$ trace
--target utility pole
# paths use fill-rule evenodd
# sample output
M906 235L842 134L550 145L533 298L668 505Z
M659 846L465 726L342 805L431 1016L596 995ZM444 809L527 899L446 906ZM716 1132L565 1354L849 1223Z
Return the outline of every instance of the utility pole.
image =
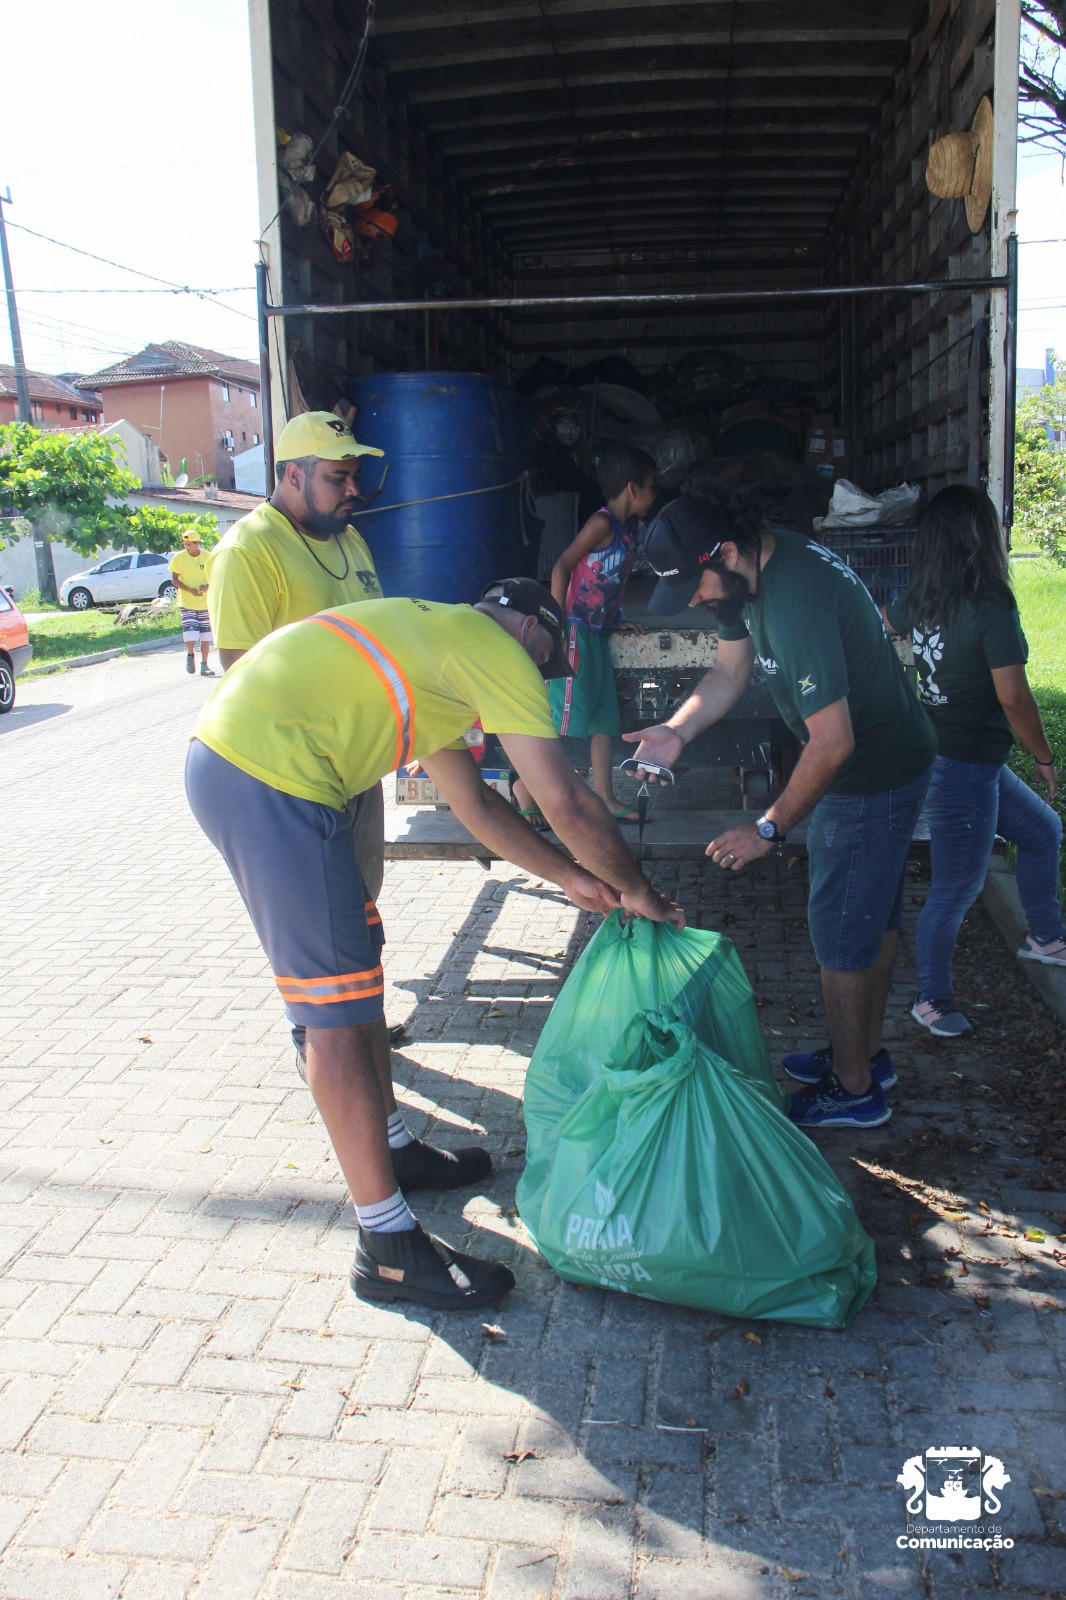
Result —
M28 424L32 421L30 396L7 241L4 206L11 203L10 189L6 187L0 197L0 258L2 262L16 381L16 415L19 422ZM39 594L43 601L56 602L58 597L51 544L35 526L32 533Z
M17 407L17 420L26 423L31 421L29 386L25 364L7 241L4 206L11 203L10 189L6 188L0 196L0 247L6 292L9 323L16 379Z

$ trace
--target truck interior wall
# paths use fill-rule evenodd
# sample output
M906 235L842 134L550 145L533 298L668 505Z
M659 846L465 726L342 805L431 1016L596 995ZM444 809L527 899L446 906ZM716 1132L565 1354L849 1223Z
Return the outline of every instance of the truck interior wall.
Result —
M995 0L933 0L927 26L915 35L877 129L867 144L832 232L826 267L830 282L856 283L987 276L991 271L990 228L971 235L961 201L936 200L924 183L929 143L954 130L968 128L981 96L992 91L994 61ZM838 398L842 424L855 441L855 468L863 485L875 491L907 479L931 493L961 477L977 483L987 468L988 348L988 295L948 294L936 296L889 296L840 307L837 336L844 344L844 386Z
M987 465L987 295L891 296L859 301L710 306L705 310L631 309L443 313L433 310L434 294L453 296L805 286L986 275L991 269L987 227L971 236L961 202L934 200L923 181L930 140L969 125L978 100L992 85L995 0L929 0L921 27L899 45L899 66L871 133L854 132L854 148L841 151L839 130L810 171L795 171L786 142L774 198L753 203L743 243L705 237L692 249L684 199L664 213L660 194L649 211L647 249L610 252L600 247L593 219L574 213L572 249L538 251L536 209L498 217L495 233L484 224L478 198L517 176L486 150L465 191L447 168L372 45L357 95L318 159L318 194L341 150L351 149L396 187L402 223L394 239L375 242L366 263L339 264L318 224L299 229L287 211L282 214L282 299L287 302L427 297L426 312L285 320L285 337L302 348L296 362L309 404L334 405L347 377L383 370L445 367L513 378L543 353L574 365L616 353L646 372L696 349L721 347L769 377L806 384L818 410L834 413L852 441L852 475L873 491L907 479L933 491L951 478L978 478ZM362 6L342 0L270 0L276 119L285 130L322 137L352 63L366 16ZM820 221L827 191L841 197L829 230ZM634 206L641 206L640 167L633 169ZM857 131L872 124L865 111L853 121ZM826 126L844 123L845 114L829 112ZM545 214L557 203L546 183ZM810 228L793 225L810 207Z
M401 94L372 57L366 63L357 94L317 159L316 195L326 185L341 150L352 150L398 190L405 224L394 239L376 241L365 262L339 263L318 223L298 228L288 208L282 211L282 299L285 303L426 298L427 312L365 318L333 317L286 319L284 327L289 350L297 344L296 366L308 404L330 407L343 395L344 379L377 371L416 369L434 365L510 376L510 328L504 316L490 312L454 313L445 318L432 310L433 295L508 294L511 286L503 254L409 113ZM271 0L270 13L276 122L288 133L305 132L317 143L329 125L337 99L350 71L364 22L363 8L337 0Z

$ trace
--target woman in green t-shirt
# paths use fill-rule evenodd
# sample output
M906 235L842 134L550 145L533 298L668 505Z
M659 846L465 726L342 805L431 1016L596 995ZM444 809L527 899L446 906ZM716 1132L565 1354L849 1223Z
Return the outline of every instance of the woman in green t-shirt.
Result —
M932 883L915 932L920 991L911 1015L938 1037L954 1038L973 1032L969 1020L953 1005L952 959L962 918L980 893L996 833L1017 845L1017 883L1029 930L1019 957L1066 967L1066 933L1058 896L1058 864L1063 826L1053 808L1004 764L1015 737L1033 755L1035 779L1047 785L1049 801L1056 790L1055 758L1026 678L1027 643L1021 628L1000 523L992 501L978 489L956 484L935 495L922 517L914 549L911 587L884 611L891 632L912 636L921 697L937 732L938 753L925 807L931 837Z

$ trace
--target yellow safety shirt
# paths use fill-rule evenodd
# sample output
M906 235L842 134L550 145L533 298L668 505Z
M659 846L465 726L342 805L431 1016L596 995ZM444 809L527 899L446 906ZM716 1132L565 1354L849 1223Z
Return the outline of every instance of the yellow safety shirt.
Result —
M478 717L487 732L557 738L550 712L545 681L524 649L492 617L468 607L396 598L333 608L271 634L229 669L202 712L193 735L242 770L282 792L342 809L348 796L361 793L402 764L462 743L462 735Z
M198 588L208 581L207 573L208 553L201 548L199 555L194 556L184 548L169 560L169 569L173 577L191 588ZM179 587L177 593L178 605L185 609L201 611L209 608L207 594L194 595Z
M327 608L380 597L382 593L370 552L360 535L350 525L341 535L318 541L300 533L284 515L266 502L235 524L209 554L207 569L210 587L207 599L216 646L221 649L246 650L271 632Z

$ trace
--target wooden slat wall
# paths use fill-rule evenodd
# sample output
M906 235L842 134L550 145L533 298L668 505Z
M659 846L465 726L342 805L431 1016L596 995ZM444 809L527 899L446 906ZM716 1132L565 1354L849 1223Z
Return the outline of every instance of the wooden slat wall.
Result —
M421 252L445 257L451 294L507 293L508 279L504 257L410 115L401 94L371 56L367 63L355 99L318 159L318 179L309 189L317 200L342 149L349 149L377 170L379 181L396 184L401 224L394 239L374 242L368 264L338 264L318 224L301 229L282 213L283 301L287 303L416 298L422 290L411 283ZM497 372L507 365L510 345L506 320L490 313L434 314L430 298L428 312L359 318L342 316L284 319L286 337L297 340L311 360L308 403L330 407L343 392L345 379L368 372L425 368L427 330L431 365ZM335 0L272 0L271 17L276 119L288 133L306 132L317 142L325 130L350 69L363 25L363 8Z
M516 362L520 371L544 351L575 366L607 354L620 354L644 371L675 362L694 349L722 348L750 363L758 371L775 378L792 379L821 393L830 377L824 369L826 311L817 304L719 306L691 309L575 309L571 315L526 311L515 316ZM717 251L648 250L644 252L527 257L515 261L516 290L521 293L695 292L711 286L722 289L805 287L818 280L816 267L807 251L783 249L763 253L757 261L751 249L730 258Z
M992 90L995 0L933 0L927 25L914 39L876 136L869 143L835 227L826 270L838 282L888 282L989 275L991 268L989 223L979 235L970 235L962 200L938 200L927 191L924 175L930 143L950 131L968 128L981 95ZM908 479L932 493L949 482L980 474L987 465L987 368L982 366L979 389L981 418L969 414L970 359L986 360L973 331L988 317L988 296L944 293L935 297L892 296L840 308L833 339L844 350L843 378L837 402L854 441L855 474L864 486L876 491ZM980 460L971 459L970 437L980 437Z

